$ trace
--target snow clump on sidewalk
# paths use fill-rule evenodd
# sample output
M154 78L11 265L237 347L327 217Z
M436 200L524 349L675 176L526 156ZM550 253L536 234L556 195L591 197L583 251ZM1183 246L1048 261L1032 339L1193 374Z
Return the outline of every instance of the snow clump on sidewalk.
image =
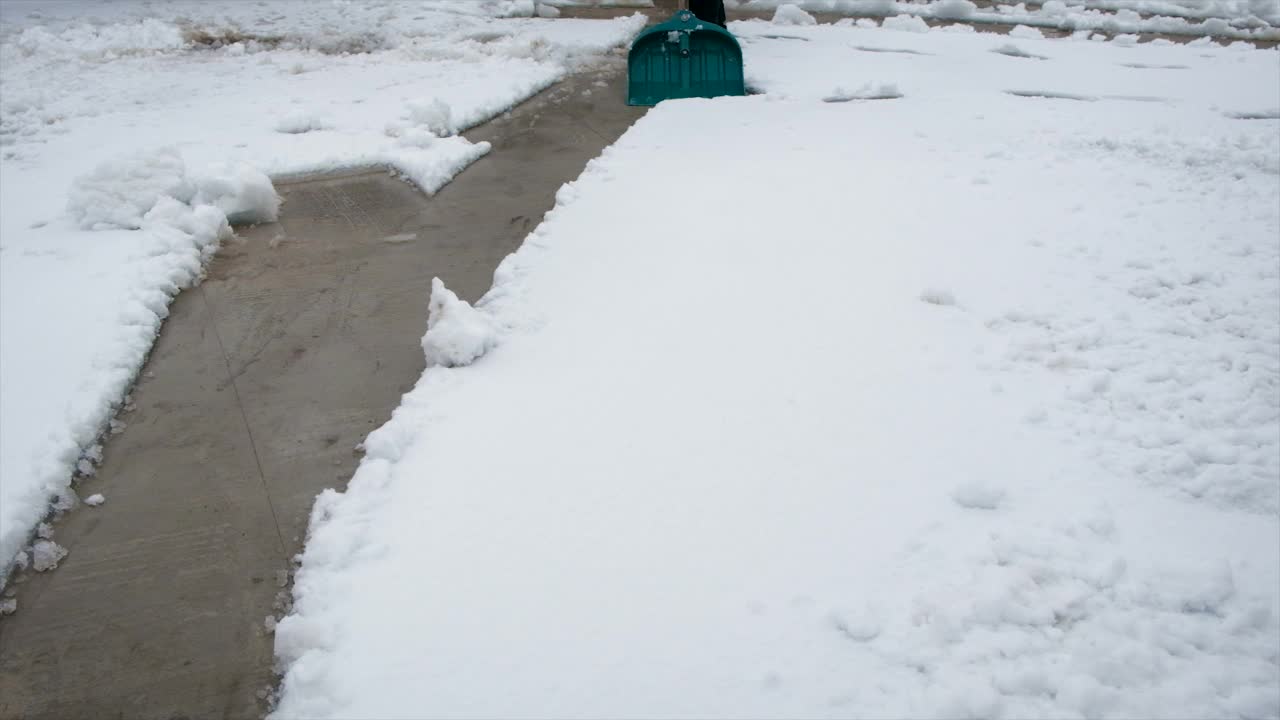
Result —
M483 355L497 344L497 331L492 321L484 314L449 290L439 278L433 278L428 320L428 330L421 340L428 366L458 367L468 365Z

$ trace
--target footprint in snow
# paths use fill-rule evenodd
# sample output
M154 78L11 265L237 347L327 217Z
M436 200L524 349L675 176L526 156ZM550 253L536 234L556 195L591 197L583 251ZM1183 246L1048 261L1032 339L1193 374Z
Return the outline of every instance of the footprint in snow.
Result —
M891 48L863 46L853 46L854 49L862 52L885 53L917 55L928 55L931 53L927 53L909 49Z
M869 83L851 92L842 87L838 87L833 90L832 94L822 99L824 103L842 103L857 100L872 100L895 99L904 97L895 83L883 83L874 87Z

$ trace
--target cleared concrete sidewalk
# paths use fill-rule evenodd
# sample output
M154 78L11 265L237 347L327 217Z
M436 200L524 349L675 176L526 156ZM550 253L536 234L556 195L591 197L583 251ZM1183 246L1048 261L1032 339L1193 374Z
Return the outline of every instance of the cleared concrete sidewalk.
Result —
M313 498L326 487L343 487L359 461L353 447L385 419L424 369L421 347L431 277L439 276L461 296L474 302L490 287L493 270L553 205L555 192L643 113L625 106L625 61L616 56L596 71L579 74L466 136L493 143L493 150L431 199L382 170L284 185L281 222L253 228L223 246L203 284L178 296L133 394L136 410L122 417L129 427L109 442L98 475L82 484L80 493L104 492L107 505L74 511L57 524L57 540L72 551L56 571L17 579L19 613L0 621L0 718L247 718L261 715L272 683L272 639L263 622L280 609L292 556L300 551Z

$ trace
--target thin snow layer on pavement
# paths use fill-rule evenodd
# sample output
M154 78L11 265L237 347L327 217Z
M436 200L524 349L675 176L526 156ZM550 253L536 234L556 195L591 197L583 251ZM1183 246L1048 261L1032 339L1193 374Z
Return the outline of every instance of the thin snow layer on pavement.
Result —
M276 651L285 673L275 717L1275 717L1280 714L1280 452L1280 205L1280 137L1275 119L1235 120L1225 110L1276 106L1280 72L1274 51L1016 39L1038 59L996 52L1009 37L734 23L760 96L661 103L559 193L557 207L497 271L494 287L474 309L502 332L471 365L429 368L387 424L366 439L366 455L347 490L319 496L294 587L294 610L276 629Z
M0 443L0 577L57 494L69 506L72 470L89 473L100 451L95 444L149 350L174 294L199 280L204 263L230 231L228 224L274 220L279 202L269 177L383 164L432 193L489 149L455 134L510 107L633 36L645 22L641 15L609 21L516 19L502 20L393 3L44 3L37 6L6 2L0 54Z
M726 8L759 11L792 6L802 10L865 17L907 17L978 24L1019 24L1067 31L1121 33L1146 33L1275 41L1280 39L1280 0L1196 0L1177 2L1170 0L1049 0L1039 3L998 1L982 5L968 0L725 0Z

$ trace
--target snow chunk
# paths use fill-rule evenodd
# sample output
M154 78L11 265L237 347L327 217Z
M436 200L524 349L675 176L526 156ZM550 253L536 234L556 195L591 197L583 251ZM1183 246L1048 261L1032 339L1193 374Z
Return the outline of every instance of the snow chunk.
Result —
M416 127L401 127L396 129L388 128L389 132L394 132L399 147L426 149L435 145L439 137L429 129Z
M880 26L885 29L918 33L926 33L931 29L925 20L917 16L905 14L886 18Z
M109 160L99 165L94 171L73 181L68 200L68 211L83 229L106 229L113 228L136 229L142 226L142 219L155 205L161 196L167 196L187 203L196 191L186 175L184 162L176 148L166 147L157 150Z
M104 495L99 493L88 496L84 501L85 504L91 507L96 507L102 505L105 501Z
M68 511L75 508L78 503L79 499L77 494L69 488L62 488L53 500L51 507L54 511L59 513Z
M772 23L779 25L789 25L798 26L817 25L816 19L810 14L794 4L785 4L778 7L773 18Z
M301 134L314 131L330 129L332 125L312 111L303 111L284 116L277 121L274 129L278 132L288 134Z
M67 556L68 550L51 540L39 539L32 546L32 567L38 572L43 572L55 568L61 560Z
M1024 25L1017 25L1008 32L1008 36L1017 39L1044 39L1044 33L1039 29Z
M451 106L439 99L434 99L429 102L411 103L406 114L406 118L415 125L424 127L437 137L450 137L454 132Z
M470 163L490 150L491 146L488 142L473 143L460 136L437 138L426 130L408 131L401 139L399 150L387 156L389 165L428 194L433 194Z
M225 214L227 222L233 224L250 224L272 222L277 219L281 200L268 176L246 163L216 163L195 178L196 192L193 203L215 206Z
M155 205L143 218L142 227L154 230L158 233L172 234L175 230L201 250L202 257L214 251L213 243L231 233L224 214L216 207L207 204L192 207L167 196L161 196ZM127 429L127 423L114 418L108 420L108 428L113 436ZM192 267L192 275L199 269Z
M0 599L0 615L11 615L15 613L17 609L17 602L16 598L8 598Z
M497 344L497 332L491 320L447 288L439 278L433 278L428 320L428 329L422 340L427 365L451 367L469 365Z
M994 510L1000 506L1005 497L1005 491L998 487L976 481L971 481L956 487L951 494L953 500L962 507L974 509Z

